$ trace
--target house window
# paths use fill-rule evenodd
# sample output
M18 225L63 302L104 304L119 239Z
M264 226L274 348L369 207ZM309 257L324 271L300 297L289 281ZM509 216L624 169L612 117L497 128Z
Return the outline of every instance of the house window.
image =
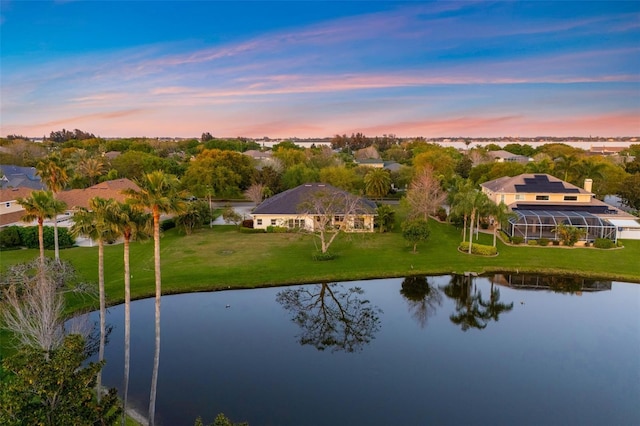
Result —
M5 208L10 208L11 204L11 202L6 202L5 206L7 207Z
M270 223L271 223L272 226L275 226L276 224L276 219L271 219Z
M505 195L503 194L502 193L500 199L503 204L505 201Z
M334 222L340 222L344 221L344 216L340 215L336 215L335 217L334 215Z
M516 194L515 196L515 200L524 200L525 198L523 194Z
M365 223L364 218L360 217L356 217L358 218L354 218L354 222L353 225L354 229L358 230L362 230L365 229Z
M291 228L302 228L304 225L304 220L302 219L289 219L288 223L288 227Z
M547 201L549 200L549 196L547 195L536 195L536 201Z
M262 219L257 219L257 225L262 225Z
M569 196L565 195L564 197L564 201L577 201L577 196Z

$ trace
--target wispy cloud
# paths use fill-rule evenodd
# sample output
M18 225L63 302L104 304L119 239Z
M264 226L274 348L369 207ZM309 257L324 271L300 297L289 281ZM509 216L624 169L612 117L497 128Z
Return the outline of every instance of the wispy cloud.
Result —
M509 129L530 135L539 126L562 132L561 124L586 129L604 127L606 119L625 131L633 130L640 103L640 48L634 38L622 38L621 33L638 34L640 15L628 13L596 14L568 18L512 19L503 11L518 4L458 2L391 5L389 10L291 27L225 43L200 44L183 40L78 54L36 58L22 64L20 58L4 58L0 89L3 132L46 134L57 127L85 127L105 135L131 130L132 134L159 132L164 135L199 134L212 122L228 135L325 135L359 130L370 134L391 132L402 135L480 134ZM606 88L619 88L616 96L604 95ZM572 119L554 121L559 115ZM504 12L492 14L491 8Z

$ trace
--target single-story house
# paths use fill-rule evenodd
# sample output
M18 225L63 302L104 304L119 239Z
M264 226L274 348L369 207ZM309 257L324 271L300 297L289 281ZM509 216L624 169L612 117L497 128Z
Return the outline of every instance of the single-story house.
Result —
M259 229L265 229L270 226L292 228L301 228L313 231L328 218L331 225L347 232L373 232L376 213L376 204L372 201L362 197L358 197L345 191L324 183L308 183L275 195L267 199L255 208L251 214L254 228Z

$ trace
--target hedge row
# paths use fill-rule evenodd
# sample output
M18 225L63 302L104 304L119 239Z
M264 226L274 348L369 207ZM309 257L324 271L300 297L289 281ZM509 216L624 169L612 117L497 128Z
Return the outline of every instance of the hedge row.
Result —
M497 247L479 244L473 244L472 246L471 253L484 256L492 256L497 255ZM469 248L469 242L464 242L460 243L459 248L461 251L468 252Z
M594 247L602 249L610 249L614 247L615 247L615 243L612 240L604 238L598 238L593 243Z
M5 228L0 231L0 249L5 250L9 250L24 247L31 249L35 249L39 248L38 231L38 226L25 227L15 226L11 226ZM75 239L70 234L67 228L63 227L58 227L59 249L72 247L75 243ZM45 249L50 250L54 249L54 228L49 226L44 226L43 231L44 245Z

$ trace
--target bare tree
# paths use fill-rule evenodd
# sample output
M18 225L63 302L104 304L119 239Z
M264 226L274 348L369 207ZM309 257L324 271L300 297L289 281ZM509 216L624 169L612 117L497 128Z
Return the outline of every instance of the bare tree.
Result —
M254 183L246 190L244 194L248 198L257 205L261 203L263 199L265 191L265 185L258 183Z
M364 299L364 290L359 287L344 288L343 285L323 283L313 286L305 286L287 289L278 293L276 299L285 309L293 314L292 321L302 329L302 333L298 336L299 344L304 345L311 345L322 351L329 348L333 351L356 352L360 350L370 342L380 328L380 320L379 316L382 312L380 308L371 304L369 300Z
M446 194L442 188L439 180L435 175L433 169L429 167L425 167L412 181L406 195L406 202L409 207L409 216L414 218L421 217L428 221L428 216L434 214L438 207L440 207L446 198Z
M368 226L373 227L373 223L367 224L361 215L368 214L375 214L376 208L374 204L354 195L330 186L325 186L310 194L298 207L299 212L312 218L312 224L306 223L301 229L305 231L311 231L320 241L322 254L326 253L337 236L343 231L364 228Z
M40 349L47 352L57 348L62 342L64 336L63 327L63 297L41 270L35 278L21 285L11 284L3 293L2 308L2 315L3 327L13 333L20 345Z
M8 266L0 276L0 324L14 336L18 346L27 346L47 353L58 348L64 340L65 331L80 334L92 341L87 324L76 320L66 327L64 320L64 293L73 293L75 297L96 299L96 287L80 280L73 266L69 261L46 258L44 264L37 258L31 261Z

